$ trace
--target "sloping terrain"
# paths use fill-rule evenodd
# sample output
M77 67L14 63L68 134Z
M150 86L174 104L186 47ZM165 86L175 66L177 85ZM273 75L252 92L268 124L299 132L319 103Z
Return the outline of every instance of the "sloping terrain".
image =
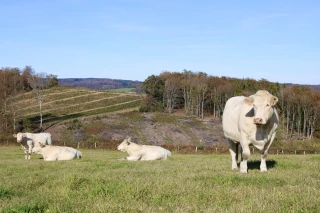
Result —
M228 153L227 142L224 138L220 118L208 117L202 120L194 117L186 116L182 113L178 112L174 114L162 113L139 113L138 111L144 97L136 94L93 90L81 88L65 87L56 87L46 91L42 105L43 115L43 131L51 133L55 144L75 146L86 148L100 148L115 149L119 142L126 138L130 137L137 142L141 144L153 144L166 146L171 149L178 149L182 152L194 152L196 146L198 151ZM17 105L20 122L21 131L38 132L40 120L39 113L39 104L34 93L26 93L19 96ZM269 153L278 153L278 150L284 150L291 153L315 153L319 148L318 143L305 141L287 142L281 139L281 127Z
M71 119L95 115L106 114L112 112L132 111L138 109L144 96L135 94L92 90L83 88L63 87L54 87L56 88L49 89L44 92L44 96L42 104L43 122L44 127L50 126L57 122L65 121ZM39 125L40 121L40 106L37 97L34 93L30 92L31 93L25 93L19 96L17 100L17 113L22 120L26 119L30 120L32 125L30 128L33 129Z

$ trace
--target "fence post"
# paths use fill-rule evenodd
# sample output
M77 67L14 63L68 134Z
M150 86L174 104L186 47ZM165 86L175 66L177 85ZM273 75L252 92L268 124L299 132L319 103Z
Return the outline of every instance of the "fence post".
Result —
M97 145L96 141L95 144L95 150L97 146Z
M305 150L304 152L304 156L306 154Z
M78 142L77 147L78 149L80 146L80 142Z
M195 150L197 153L197 148L198 150L197 146Z
M295 153L296 155L296 151L295 149Z
M281 152L283 155L283 150Z
M218 148L216 147L215 149L217 154L217 152Z
M277 156L278 154L278 149L277 151Z

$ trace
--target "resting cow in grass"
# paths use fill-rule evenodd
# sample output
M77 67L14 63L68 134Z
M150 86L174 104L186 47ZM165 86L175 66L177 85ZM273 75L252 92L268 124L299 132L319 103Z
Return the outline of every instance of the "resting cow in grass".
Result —
M79 151L71 147L59 146L44 145L40 144L40 146L35 146L32 150L32 152L39 154L41 154L43 157L44 161L48 161L65 160L71 160L76 158L80 158L82 157L82 153Z
M129 157L126 157L121 160L137 161L140 160L140 161L157 160L163 160L167 159L168 156L172 156L170 151L159 146L141 145L131 142L131 141L130 137L129 139L124 139L124 141L119 145L117 149L123 152L127 152L129 155Z
M259 90L255 94L248 97L240 96L230 98L226 103L226 105L223 114L222 122L224 134L228 140L230 153L232 158L232 169L238 169L237 165L236 156L238 151L237 149L239 142L242 148L242 156L243 160L240 164L240 173L247 173L247 161L250 155L249 144L253 144L256 148L260 150L261 156L260 172L267 172L266 159L269 149L276 135L276 131L279 121L277 112L275 106L278 101L278 98L272 95L267 91L263 90Z
M41 144L46 145L51 145L52 143L51 133L20 133L20 132L16 134L13 134L13 137L17 138L17 142L21 144L22 148L24 151L25 155L25 159L30 160L31 156L32 148Z

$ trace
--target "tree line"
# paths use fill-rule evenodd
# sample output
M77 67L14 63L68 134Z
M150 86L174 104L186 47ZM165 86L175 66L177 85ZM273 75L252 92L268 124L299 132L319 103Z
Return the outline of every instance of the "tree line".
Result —
M249 96L253 94L258 90L266 90L280 99L276 107L279 113L283 136L287 139L311 139L315 137L320 138L319 125L320 99L320 92L307 86L280 84L276 82L270 82L266 79L256 80L248 78L242 79L224 77L210 76L203 72L194 72L190 70L184 70L181 72L175 72L165 71L158 75L151 75L143 82L142 87L143 91L147 94L144 105L140 110L142 112L155 111L163 111L168 113L172 113L177 110L183 110L185 114L198 117L203 119L207 114L217 118L221 118L226 101L233 96Z
M19 113L19 109L17 103L20 94L26 92L34 92L35 98L39 104L39 111L41 120L40 123L40 132L42 128L42 105L45 92L45 89L58 85L58 80L56 75L49 74L43 73L36 73L34 69L30 66L27 66L22 69L16 68L4 67L0 68L0 134L0 140L6 139L12 137L12 133L15 133L21 130L20 129L19 122L23 119Z

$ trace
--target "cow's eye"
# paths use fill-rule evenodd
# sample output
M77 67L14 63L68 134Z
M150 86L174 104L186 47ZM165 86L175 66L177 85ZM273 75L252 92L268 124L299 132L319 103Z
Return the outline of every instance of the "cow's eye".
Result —
M271 105L267 104L266 107L267 105L267 107Z

